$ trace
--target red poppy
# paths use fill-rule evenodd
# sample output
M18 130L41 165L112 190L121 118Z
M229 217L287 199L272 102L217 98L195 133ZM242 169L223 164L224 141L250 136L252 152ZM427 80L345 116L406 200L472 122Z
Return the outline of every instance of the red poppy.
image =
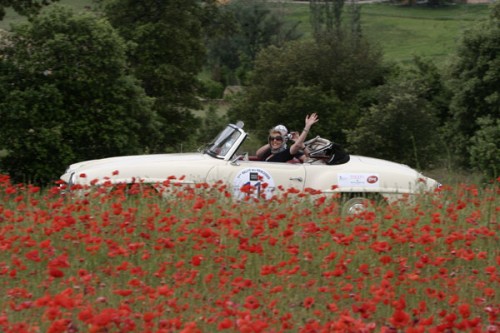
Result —
M228 318L225 318L218 324L217 329L220 330L231 329L233 326L234 325L232 320Z
M57 268L49 268L49 274L51 277L58 278L62 278L64 276L64 272Z
M201 263L203 259L203 256L199 255L194 255L191 260L192 265L195 266L199 266Z
M26 258L35 262L40 262L42 260L39 255L39 251L37 250L33 250L31 251L26 253L25 256Z
M306 297L303 302L303 306L307 309L309 309L314 305L315 301L316 300L312 297Z
M260 304L258 300L255 296L251 295L245 298L245 302L243 306L248 309L252 310L256 309L260 307Z
M457 308L462 317L462 318L467 319L470 317L471 313L471 312L469 304L462 304L457 307Z
M405 311L401 310L395 310L391 318L389 318L390 321L393 326L397 328L401 328L406 326L408 325L410 321L410 317Z
M376 241L370 245L370 248L379 253L385 252L389 252L392 248L392 246L386 241Z
M127 289L122 289L118 290L113 290L113 293L117 295L126 297L127 296L131 295L133 292L133 290Z

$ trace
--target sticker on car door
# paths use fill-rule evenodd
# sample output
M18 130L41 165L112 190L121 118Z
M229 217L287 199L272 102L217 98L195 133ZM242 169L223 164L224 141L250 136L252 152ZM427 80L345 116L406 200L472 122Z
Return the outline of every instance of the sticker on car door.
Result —
M259 168L246 168L239 171L236 175L233 182L233 195L238 199L243 199L247 197L263 198L267 199L271 198L275 190L275 184L273 178L266 170Z
M379 187L380 183L378 174L370 173L338 173L338 186L341 187Z

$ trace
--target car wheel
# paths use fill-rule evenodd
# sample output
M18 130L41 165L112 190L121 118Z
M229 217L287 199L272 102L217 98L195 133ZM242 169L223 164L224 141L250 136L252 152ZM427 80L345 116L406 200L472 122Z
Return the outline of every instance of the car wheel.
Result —
M381 205L385 205L386 203L384 197L376 193L352 193L348 194L346 193L342 196L341 207L341 211L342 215L353 215L361 213L367 210L374 210Z
M357 196L353 197L350 197L343 201L342 206L342 215L353 215L361 213L367 210L369 206L369 199L365 197Z

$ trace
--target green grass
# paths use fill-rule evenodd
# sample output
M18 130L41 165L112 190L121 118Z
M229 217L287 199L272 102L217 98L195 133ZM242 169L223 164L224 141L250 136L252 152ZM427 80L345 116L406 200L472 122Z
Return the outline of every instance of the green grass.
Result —
M468 29L480 21L487 19L489 12L489 5L455 5L438 8L396 6L388 4L363 4L361 11L363 33L374 43L381 47L387 60L407 62L415 56L429 57L433 58L439 63L445 61L447 56L453 52L461 35ZM286 4L285 9L288 20L301 22L299 29L303 34L303 38L311 38L311 28L309 22L309 4Z
M364 5L362 11L363 28L368 38L380 44L387 59L396 60L405 62L411 60L414 55L433 58L438 62L444 61L456 48L460 36L477 22L486 18L488 14L487 6L453 6L435 9L429 8L413 8L382 5Z

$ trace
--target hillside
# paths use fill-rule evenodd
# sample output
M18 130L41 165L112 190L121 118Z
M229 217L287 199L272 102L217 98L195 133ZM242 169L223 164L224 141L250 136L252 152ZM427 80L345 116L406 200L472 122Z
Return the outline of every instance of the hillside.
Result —
M361 16L363 33L374 43L380 45L384 52L386 59L405 62L411 60L414 55L433 58L439 63L443 62L449 54L454 51L457 41L464 32L479 21L487 19L489 11L488 5L452 5L439 8L431 8L423 6L410 7L393 5L384 3L361 4ZM280 5L280 9L284 11L289 19L293 21L301 21L300 29L304 34L304 38L308 38L312 35L309 20L309 4L286 3Z

